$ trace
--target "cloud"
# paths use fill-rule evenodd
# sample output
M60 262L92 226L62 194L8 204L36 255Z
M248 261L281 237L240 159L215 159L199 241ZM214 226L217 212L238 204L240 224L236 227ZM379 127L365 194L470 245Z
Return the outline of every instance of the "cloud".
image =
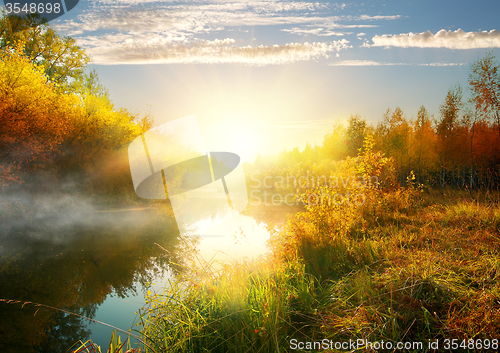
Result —
M361 28L378 27L371 24L340 24L339 21L369 21L374 18L390 18L399 16L332 16L328 9L334 5L317 3L280 1L217 2L197 1L186 4L174 2L170 3L158 2L138 2L129 0L120 2L96 2L91 11L87 11L76 20L70 20L54 25L57 30L63 31L72 36L100 30L113 31L126 31L132 33L141 33L145 31L166 32L174 32L188 35L218 31L232 27L277 26L295 26L284 31L294 34L315 34L319 36L339 35L333 29L346 28Z
M380 62L368 60L345 60L341 61L334 62L329 64L329 66L400 66L404 65L413 66L413 65L418 66L437 66L435 67L444 66L458 66L465 65L465 63L447 63L443 62L421 63L416 64L412 63L396 63Z
M329 66L371 66L388 65L386 64L369 60L341 60L343 61L334 62L329 64Z
M86 31L109 30L129 31L133 33L147 31L180 31L188 34L216 31L229 27L259 26L274 25L289 25L311 23L325 21L324 12L330 6L319 3L279 1L243 1L239 2L211 1L193 1L188 3L170 2L139 2L130 0L119 2L97 2L94 7L76 20L70 21L57 25L57 29L67 31L69 35L80 34Z
M431 63L422 63L417 65L422 66L434 66L438 67L445 66L460 66L467 65L467 63L452 63L438 62L435 62Z
M350 34L353 32L342 32L332 31L332 30L320 27L318 28L305 28L293 27L295 28L287 29L282 29L282 31L290 33L302 35L306 35L310 34L320 36L341 36Z
M394 35L389 35L375 36L372 38L373 44L363 43L365 47L377 46L390 47L390 46L399 47L441 48L458 49L496 48L500 47L500 31L495 29L490 31L474 32L465 32L460 29L453 31L447 31L443 29L434 34L429 31L418 33L413 33Z
M168 1L146 0L97 0L89 3L76 18L52 25L59 31L74 38L93 57L96 64L181 63L220 63L227 62L254 65L278 64L322 58L351 46L342 37L352 34L351 29L377 27L372 21L398 19L400 15L390 16L348 15L344 13L348 5L317 2L280 0L172 0ZM318 37L307 44L295 38L305 35ZM286 36L263 36L264 31L277 33L284 32ZM337 41L331 41L332 37L339 37ZM287 35L294 39L286 39Z
M358 20L393 20L401 18L401 15L396 15L384 16L380 15L372 16L366 15L362 15L355 18Z
M156 38L147 42L141 41L127 40L117 44L113 41L109 41L107 45L96 46L88 50L95 63L104 65L157 63L158 64L185 63L237 63L254 66L277 65L322 58L328 58L330 53L339 51L350 47L348 41L344 39L327 43L323 42L303 43L290 43L283 45L261 46L236 46L234 39L228 38L221 40L203 40L176 42L166 41L160 38Z

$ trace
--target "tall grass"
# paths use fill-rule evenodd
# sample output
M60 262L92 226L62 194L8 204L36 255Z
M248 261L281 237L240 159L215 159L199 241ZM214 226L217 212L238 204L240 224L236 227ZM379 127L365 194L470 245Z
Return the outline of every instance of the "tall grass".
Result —
M304 273L303 267L292 263L287 267L273 268L266 262L250 262L242 261L224 265L217 273L207 268L185 274L169 283L161 293L150 293L147 306L141 314L139 323L144 338L158 351L179 352L261 352L278 351L286 342L286 337L307 332L303 327L292 319L296 307L306 306L311 307L315 301L315 287L314 278Z

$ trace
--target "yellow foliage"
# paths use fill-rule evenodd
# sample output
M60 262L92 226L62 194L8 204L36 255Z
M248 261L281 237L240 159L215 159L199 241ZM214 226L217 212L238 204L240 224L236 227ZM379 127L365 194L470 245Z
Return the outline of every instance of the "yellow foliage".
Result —
M82 168L95 163L96 157L104 158L104 153L115 150L129 142L141 132L141 127L134 122L135 116L123 109L117 110L105 95L97 95L90 92L62 92L44 73L45 68L34 64L25 55L23 46L19 44L10 51L3 51L0 55L0 162L0 184L5 185L15 181L22 182L22 174L42 169L63 170L70 170L75 166Z
M53 84L48 82L41 68L33 65L23 56L21 48L17 48L11 52L4 52L0 54L0 113L2 129L0 133L2 149L0 156L4 162L1 167L3 172L8 169L15 171L28 166L32 167L46 164L50 160L50 155L68 134L70 127L70 121L82 113L78 103L78 99L75 95L57 93ZM1 173L3 181L7 179L5 173Z

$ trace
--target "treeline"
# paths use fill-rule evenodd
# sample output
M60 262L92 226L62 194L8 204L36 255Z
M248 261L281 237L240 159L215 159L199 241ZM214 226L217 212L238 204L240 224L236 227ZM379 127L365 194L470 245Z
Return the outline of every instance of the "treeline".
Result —
M3 16L0 20L0 184L3 190L18 188L35 192L51 192L57 189L81 190L87 194L118 193L131 188L126 152L128 143L153 124L150 115L141 117L126 110L117 108L111 103L107 90L100 84L96 73L87 69L90 59L71 37L60 37L48 24L39 23L35 15L24 18Z
M380 123L375 126L369 125L366 120L357 115L349 117L347 128L338 123L324 138L322 145L313 147L308 143L302 152L297 148L282 152L276 156L258 156L253 166L256 170L273 166L281 168L297 164L308 165L317 165L326 159L338 161L350 157L358 156L368 135L372 136L375 143L375 149L394 159L396 178L400 185L405 183L409 174L413 170L417 182L443 190L447 186L465 189L485 188L490 189L500 187L500 67L491 51L471 65L469 76L469 96L465 97L461 87L457 85L449 89L436 117L430 114L423 105L414 117L409 119L399 107L385 112Z

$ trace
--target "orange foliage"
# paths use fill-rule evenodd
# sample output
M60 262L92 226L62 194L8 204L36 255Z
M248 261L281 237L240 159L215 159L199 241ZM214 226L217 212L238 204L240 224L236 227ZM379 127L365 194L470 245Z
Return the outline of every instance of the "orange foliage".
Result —
M31 64L27 58L23 56L22 49L18 47L13 52L3 52L0 57L0 116L2 128L0 132L0 183L5 184L11 181L20 179L18 172L25 169L43 168L52 163L52 158L57 148L66 137L70 127L70 120L81 113L77 95L57 93L55 86L47 80L40 68Z

